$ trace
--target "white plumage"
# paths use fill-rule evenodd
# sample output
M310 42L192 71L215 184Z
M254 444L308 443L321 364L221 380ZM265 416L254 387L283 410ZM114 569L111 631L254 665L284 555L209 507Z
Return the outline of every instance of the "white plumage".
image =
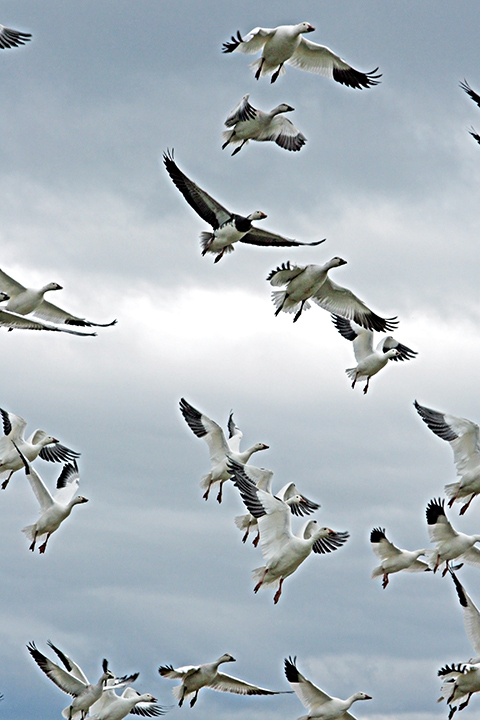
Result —
M284 117L283 113L290 112L294 110L290 105L283 103L275 107L269 113L255 108L249 102L249 94L246 94L225 120L225 124L230 130L224 131L222 135L224 142L221 149L225 149L230 144L237 146L232 153L232 156L236 154L251 140L262 142L272 141L284 149L291 151L299 151L306 142L306 138L289 119Z
M480 449L479 426L472 421L427 408L415 401L414 405L420 416L427 425L438 437L449 442L454 454L454 461L460 481L447 484L444 489L449 500L448 504L449 508L456 502L462 502L465 498L469 498L467 502L463 504L460 510L461 515L465 513L475 496L480 493Z
M426 555L426 550L422 549L411 551L404 550L397 547L386 538L385 529L379 528L374 528L371 532L370 537L370 541L373 552L380 558L381 564L372 571L372 578L383 576L382 586L385 590L389 581L388 575L394 573L402 571L413 572L429 571L430 569L426 563L417 559L421 556Z
M255 71L257 81L261 76L272 75L271 82L275 82L279 76L285 72L284 64L289 64L300 69L330 77L336 81L349 87L361 89L377 85L380 74L375 74L378 68L366 74L355 69L327 47L311 42L302 36L316 30L309 22L304 22L294 25L286 25L273 28L254 27L243 39L238 30L236 37L232 36L231 41L223 43L223 53L238 51L247 54L253 54L262 51L261 58L250 65Z
M329 695L304 677L298 670L296 666L296 657L292 658L285 658L284 665L286 677L294 691L302 703L308 709L308 715L302 717L297 720L356 720L348 711L355 701L373 699L364 692L358 692L344 700Z
M480 541L480 534L468 535L456 531L446 517L444 509L445 500L433 499L428 504L426 510L428 533L431 541L436 544L436 549L428 552L428 563L435 573L444 564L443 576L448 570L450 561L458 558L472 565L480 566L480 550L473 546Z

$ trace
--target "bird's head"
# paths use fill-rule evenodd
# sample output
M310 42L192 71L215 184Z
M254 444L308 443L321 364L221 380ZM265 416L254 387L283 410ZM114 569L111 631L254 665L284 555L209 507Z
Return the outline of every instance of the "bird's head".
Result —
M313 27L310 23L306 22L302 22L301 24L300 22L300 33L305 34L305 33L309 33L315 31L315 27Z
M257 210L252 213L248 216L248 219L252 221L257 220L266 219L267 215L261 211Z

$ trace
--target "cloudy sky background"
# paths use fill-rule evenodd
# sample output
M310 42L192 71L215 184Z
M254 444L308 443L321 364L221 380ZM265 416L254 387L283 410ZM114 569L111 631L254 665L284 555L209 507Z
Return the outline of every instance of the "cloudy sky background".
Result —
M21 527L36 521L37 503L21 472L0 496L1 666L2 718L56 718L69 701L37 668L24 647L32 639L45 652L48 638L76 660L95 681L105 656L116 673L142 672L135 687L171 705L171 682L158 677L157 665L205 663L228 651L238 659L226 671L271 689L289 689L283 674L283 657L297 654L300 670L330 694L345 697L361 689L375 698L354 708L354 715L372 720L430 720L448 715L437 703L440 665L466 660L472 655L451 581L430 574L393 576L386 592L369 575L377 562L369 546L370 528L381 525L395 544L411 549L428 545L424 508L455 476L450 446L433 435L416 414L412 401L478 421L480 416L476 387L480 349L480 317L478 297L480 149L466 131L472 125L480 131L480 111L457 85L464 77L480 93L477 3L471 0L325 2L289 1L227 3L216 0L36 2L2 2L0 23L34 35L28 46L0 53L0 123L1 269L28 286L57 281L66 288L52 299L63 308L102 323L118 317L118 326L99 330L97 338L2 331L1 407L27 418L29 432L40 426L80 453L81 491L89 499L52 538L45 556L30 553ZM274 608L270 589L253 595L250 570L262 564L260 551L243 544L232 519L244 510L233 486L225 487L224 503L204 502L198 482L209 466L207 446L190 432L177 408L181 396L224 426L232 408L247 446L259 440L271 446L254 461L275 471L275 489L293 478L307 496L321 503L320 524L351 532L349 543L330 556L313 556L286 582L280 604ZM314 306L293 326L291 315L274 316L266 274L283 261L322 263L338 254L349 262L331 277L354 291L382 316L399 315L398 339L420 353L413 362L392 364L372 380L368 395L352 390L343 370L354 365L352 347L336 332L327 313ZM329 46L361 71L380 67L382 85L359 92L325 78L291 69L274 85L254 80L247 55L221 55L221 44L235 32L307 20L317 28L309 39ZM179 168L229 208L245 215L258 208L269 214L262 227L305 241L328 238L321 247L272 250L241 245L218 264L201 257L198 236L206 227L174 187L160 162L164 149L173 147ZM284 101L297 109L289 116L309 140L300 153L288 153L271 144L251 144L233 158L220 147L224 118L247 91L254 106L267 110ZM253 712L261 720L299 717L304 711L296 696L245 698L203 691L195 708L174 708L169 716L235 720ZM479 500L462 519L450 512L455 528L480 533ZM460 576L472 598L480 603L479 570L464 568ZM36 468L51 488L62 468L37 461ZM475 697L463 715L472 716L480 701Z

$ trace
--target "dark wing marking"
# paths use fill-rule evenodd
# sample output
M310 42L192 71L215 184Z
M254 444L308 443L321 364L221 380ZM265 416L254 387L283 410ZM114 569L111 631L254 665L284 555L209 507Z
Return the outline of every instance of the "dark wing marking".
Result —
M167 171L176 187L182 194L190 206L196 211L198 215L215 229L217 229L225 222L230 219L231 213L185 175L178 167L173 158L173 151L168 151L163 154L163 160Z
M348 532L335 532L334 534L330 534L326 537L317 539L312 548L315 553L322 554L332 552L339 548L347 541L350 536Z
M236 50L240 44L244 42L239 30L237 30L236 38L233 34L231 37L231 41L223 43L222 48L222 53L230 53Z
M9 413L5 410L0 408L0 412L2 417L4 431L4 435L8 435L11 432L12 428L11 422L9 417Z
M74 461L75 459L80 457L80 453L74 451L59 443L52 446L47 446L43 447L39 454L42 459L48 462L61 462Z
M353 329L351 325L349 320L339 315L331 314L332 321L334 325L340 334L346 339L350 341L356 340L354 339L358 337L358 335Z
M459 83L459 85L470 97L480 108L480 95L478 94L474 91L472 89L467 82L465 78L464 81Z
M318 241L310 242L302 242L291 239L254 227L245 235L241 238L241 242L257 245L268 246L290 247L291 246L315 246L325 242L326 238Z
M422 419L435 434L446 441L450 442L458 438L458 436L446 421L444 414L426 407L422 406L415 400L414 405L418 413Z
M235 486L239 489L242 499L248 510L253 517L257 519L266 515L266 511L258 496L258 488L248 477L245 473L242 464L228 457L227 462L228 469L233 474Z
M32 35L28 33L23 33L7 27L0 26L0 49L3 49L15 47L23 45L31 39Z
M438 498L439 499L434 499L429 502L426 509L426 516L428 525L433 525L437 523L439 518L442 516L446 517L444 509L445 500Z

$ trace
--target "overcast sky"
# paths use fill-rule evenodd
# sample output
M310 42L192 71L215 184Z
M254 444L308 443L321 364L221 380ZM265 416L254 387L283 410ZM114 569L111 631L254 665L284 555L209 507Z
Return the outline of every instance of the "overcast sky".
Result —
M172 705L171 682L158 676L159 664L187 665L211 661L228 651L238 660L225 671L265 687L287 691L282 659L296 654L300 671L327 692L344 698L361 689L374 699L354 706L354 715L372 720L431 720L449 714L439 698L438 668L472 656L452 582L432 574L395 574L386 590L369 576L377 561L369 546L370 529L381 525L394 543L409 549L428 546L424 507L456 477L450 446L432 434L415 412L412 401L479 422L480 408L475 390L480 356L480 310L478 298L480 148L466 130L480 127L480 111L458 86L464 78L480 93L478 3L472 0L263 1L80 0L76 2L2 1L0 23L34 35L25 47L0 52L0 125L1 269L28 287L56 281L65 288L52 299L64 309L98 322L119 321L92 338L1 330L1 407L27 419L29 432L40 427L80 453L81 491L89 499L51 539L45 556L31 553L21 528L37 519L37 502L21 472L0 495L0 575L1 579L0 680L2 718L52 720L70 701L34 664L24 645L33 640L44 653L49 638L97 681L104 656L117 674L141 671L136 688ZM328 556L312 555L286 583L277 607L268 588L254 595L250 570L263 564L259 549L243 544L233 519L245 510L233 485L225 486L223 505L203 500L199 480L209 469L207 445L186 426L177 406L181 396L225 427L231 408L248 446L260 440L271 447L252 461L275 471L274 489L293 479L308 497L320 503L319 523L352 534L345 546ZM314 305L294 326L291 315L275 316L266 275L281 262L322 264L337 254L349 263L331 272L332 280L353 290L381 316L401 318L396 338L420 354L410 363L392 363L371 381L368 396L351 387L344 370L354 365L352 346L337 333L327 313ZM317 27L308 39L327 45L359 70L382 72L381 85L360 91L290 67L275 84L254 79L248 55L222 55L221 46L234 32L305 21ZM172 184L160 160L165 149L173 147L179 168L231 210L247 214L258 208L269 215L262 227L307 242L327 237L320 247L271 249L242 245L214 266L211 255L202 259L198 236L207 227ZM234 157L221 149L223 120L246 92L254 106L266 110L284 101L296 108L289 116L309 141L299 153L287 153L271 143L250 144ZM203 690L194 709L174 707L168 717L239 719L253 713L258 720L295 719L305 711L296 696L245 698ZM480 499L462 516L449 512L456 529L480 533ZM480 604L480 572L465 567L459 575L471 597ZM37 460L36 469L52 488L62 467ZM473 698L464 718L478 714L480 698Z

